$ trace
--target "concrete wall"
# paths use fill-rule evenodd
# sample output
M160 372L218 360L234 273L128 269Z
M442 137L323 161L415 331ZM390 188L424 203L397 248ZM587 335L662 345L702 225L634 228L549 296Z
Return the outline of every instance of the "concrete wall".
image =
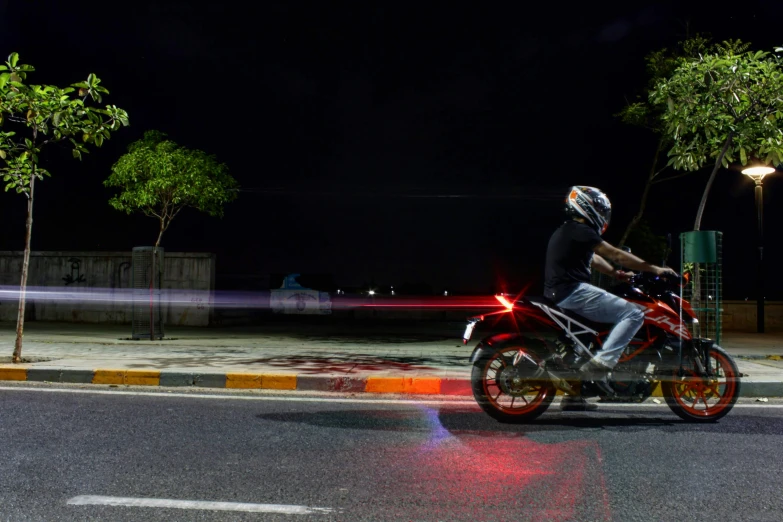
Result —
M724 301L723 306L723 331L752 332L757 332L757 304L755 300L749 300L747 301ZM783 331L783 302L779 301L767 301L765 304L764 316L765 320L765 331Z
M28 277L27 320L130 324L132 315L132 273L130 252L32 252ZM208 326L211 322L215 272L215 254L164 252L164 303L163 316L166 325ZM21 274L22 252L0 251L0 286L5 292L18 290ZM18 296L0 300L0 321L16 321L18 306Z

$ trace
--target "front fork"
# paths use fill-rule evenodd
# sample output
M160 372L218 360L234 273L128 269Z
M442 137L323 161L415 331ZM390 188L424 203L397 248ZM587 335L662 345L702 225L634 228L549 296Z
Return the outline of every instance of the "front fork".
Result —
M683 363L685 359L684 354L685 350L690 350L690 356L688 358L693 360L700 377L710 378L712 371L710 361L710 353L713 342L708 339L694 339L687 342L678 341L679 376L683 377L685 373Z

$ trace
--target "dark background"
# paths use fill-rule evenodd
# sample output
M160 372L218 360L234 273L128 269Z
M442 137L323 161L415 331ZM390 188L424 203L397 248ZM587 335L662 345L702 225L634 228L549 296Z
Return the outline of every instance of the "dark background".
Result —
M15 51L38 69L29 81L65 85L98 73L111 93L104 101L127 109L132 124L78 163L65 148L46 155L53 176L37 186L33 250L125 250L155 242L157 224L147 217L122 215L108 206L110 191L101 186L113 162L146 130L159 128L179 143L218 155L245 189L220 221L186 209L163 237L167 251L206 251L218 254L218 288L250 287L268 275L294 272L330 274L338 285L429 283L436 292L492 292L502 288L540 290L545 243L562 218L562 200L570 184L587 184L605 189L614 204L614 218L606 239L616 241L637 207L656 142L648 132L623 125L613 116L645 83L643 56L698 31L710 32L716 41L739 37L766 51L783 41L775 36L783 10L779 1L735 3L629 2L622 6L549 2L468 6L451 2L207 2L122 1L100 3L37 1L0 2L0 55ZM752 181L737 172L722 171L712 190L701 229L724 231L725 297L753 298L756 228ZM654 188L647 217L655 232L678 234L691 228L709 169ZM777 231L783 209L783 183L779 174L765 181L769 299L783 299L783 286L774 275L783 258ZM23 249L25 198L9 192L0 196L0 251Z

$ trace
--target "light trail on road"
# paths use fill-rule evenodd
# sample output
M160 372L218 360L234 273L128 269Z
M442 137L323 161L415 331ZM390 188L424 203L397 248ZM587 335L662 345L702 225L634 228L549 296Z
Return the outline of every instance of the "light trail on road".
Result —
M290 392L285 395L257 395L258 391L249 391L239 395L234 389L230 393L222 394L194 392L190 393L172 392L138 391L49 387L11 386L0 386L0 392L7 391L74 394L127 396L139 396L212 400L265 401L281 401L327 403L375 404L415 406L421 405L432 406L432 405L462 407L479 408L473 399L460 400L445 396L442 400L399 398L364 398L320 396L297 396L298 392ZM636 409L660 409L668 412L668 407L664 402L660 404L652 403L642 403L624 404L620 403L600 404L601 411ZM783 398L781 403L748 403L738 402L733 408L760 409L783 409ZM327 395L335 395L331 391Z

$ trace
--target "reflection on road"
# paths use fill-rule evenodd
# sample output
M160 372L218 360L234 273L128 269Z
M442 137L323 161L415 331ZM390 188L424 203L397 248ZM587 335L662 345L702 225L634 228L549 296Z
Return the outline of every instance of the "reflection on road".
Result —
M451 408L433 408L421 405L416 409L383 409L324 411L295 414L266 414L259 417L270 420L304 423L348 430L400 432L399 443L372 448L361 443L362 451L376 453L377 468L367 478L375 493L366 499L385 520L451 520L456 513L464 520L506 520L514 514L525 520L555 521L578 520L611 520L611 515L599 444L591 440L573 440L555 443L533 441L520 426L503 425L487 419L482 413ZM405 499L404 505L394 501L401 497Z

